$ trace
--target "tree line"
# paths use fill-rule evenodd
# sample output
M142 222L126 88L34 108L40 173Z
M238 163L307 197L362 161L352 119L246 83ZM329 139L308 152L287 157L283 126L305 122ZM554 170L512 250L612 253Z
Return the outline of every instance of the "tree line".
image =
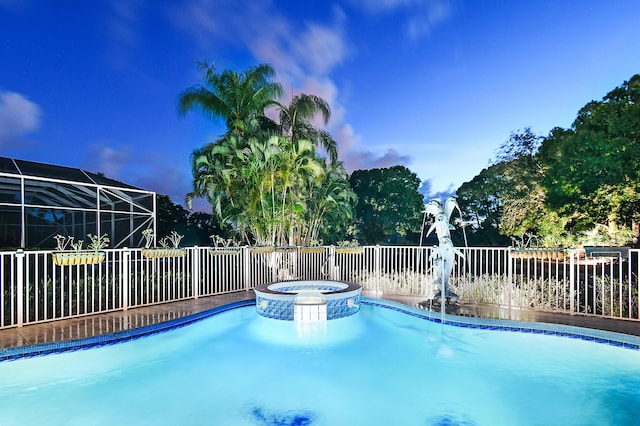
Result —
M484 244L505 245L511 241L521 245L558 246L593 245L636 245L639 230L640 202L640 75L634 75L630 80L606 94L601 101L591 101L581 109L570 128L555 127L546 137L539 137L528 128L511 134L489 166L457 190L458 201L470 226L471 238Z
M314 95L296 94L287 105L281 102L283 88L274 81L275 71L270 65L263 64L238 73L232 70L217 71L210 63L198 63L203 83L187 89L179 95L178 110L181 115L196 109L213 120L223 120L227 129L221 137L192 152L193 190L185 197L188 205L196 198L205 198L212 205L211 216L196 217L184 210L183 221L192 234L215 233L243 244L262 245L300 245L333 244L347 240L364 244L419 244L424 208L419 177L404 166L355 171L349 176L338 158L337 144L329 133L314 124L329 122L331 112L327 101ZM640 76L636 75L610 92L600 101L593 101L584 106L569 129L556 127L545 137L538 136L529 128L512 133L485 169L457 189L458 202L463 212L458 224L465 227L470 245L523 245L554 246L634 244L639 231L640 191ZM202 234L194 239L204 245Z

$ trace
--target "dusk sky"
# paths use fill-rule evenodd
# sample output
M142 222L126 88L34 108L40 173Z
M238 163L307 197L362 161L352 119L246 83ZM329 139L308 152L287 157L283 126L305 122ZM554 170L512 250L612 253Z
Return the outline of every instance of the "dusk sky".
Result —
M0 0L0 156L77 167L172 197L178 203L191 188L189 154L224 133L224 123L207 121L198 111L179 117L176 100L182 91L202 81L195 62L208 60L220 70L229 68L242 73L249 65L272 64L286 92L284 103L300 92L322 96L332 107L332 119L327 129L339 143L339 155L348 171L401 164L418 174L430 194L455 190L483 170L510 133L529 127L537 134L545 137L554 126L569 128L581 106L604 95L640 71L640 0L599 0L553 1L411 0L275 1L235 0L154 1L150 0L92 1Z

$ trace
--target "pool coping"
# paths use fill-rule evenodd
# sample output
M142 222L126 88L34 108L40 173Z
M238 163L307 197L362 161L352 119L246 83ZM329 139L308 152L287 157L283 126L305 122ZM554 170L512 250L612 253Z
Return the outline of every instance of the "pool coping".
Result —
M277 281L259 285L252 290L256 293L261 293L273 295L285 295L289 297L295 295L295 292L280 291L269 288L271 286L278 285L284 287L294 287L300 283L307 282L328 282L325 280L301 280L281 281ZM362 285L351 282L338 280L331 280L330 283L339 283L345 285L345 287L339 290L323 291L319 291L326 296L351 292L362 289Z
M183 317L136 328L111 333L76 339L30 345L0 349L0 362L10 361L24 358L28 358L104 346L119 343L144 337L182 327L226 311L242 307L255 305L255 300L248 299L229 303Z
M429 321L460 327L549 335L579 339L634 350L640 350L640 337L626 334L574 326L557 324L498 319L463 317L450 314L434 313L393 301L362 296L360 304L380 307L402 312ZM255 300L249 299L229 303L187 316L137 328L83 338L63 341L6 348L0 350L0 362L4 362L53 354L92 348L119 343L144 337L182 327L226 311L242 307L255 306Z

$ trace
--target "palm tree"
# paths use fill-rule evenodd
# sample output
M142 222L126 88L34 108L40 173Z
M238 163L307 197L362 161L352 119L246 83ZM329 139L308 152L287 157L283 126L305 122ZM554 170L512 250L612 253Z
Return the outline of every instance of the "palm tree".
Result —
M258 245L271 245L275 244L279 216L278 211L279 204L276 198L276 175L279 161L280 151L277 138L273 137L268 139L265 144L252 137L247 145L237 156L238 161L234 167L239 171L238 176L244 188L244 197L246 201L246 207L238 216L238 220L244 228L248 229L253 238Z
M357 198L350 185L346 171L341 163L335 164L326 164L321 183L315 186L311 186L312 190L307 195L307 224L303 241L303 245L312 245L312 242L322 239L321 230L333 230L332 234L338 234L340 229L346 229L353 219L353 208ZM332 235L336 241L339 239L338 235Z
M318 185L321 181L324 170L311 142L306 140L293 140L281 137L279 143L282 148L278 170L279 196L281 204L281 227L279 231L280 241L286 244L294 244L299 243L301 230L305 221L306 204L308 197L310 185Z
M213 119L224 119L228 129L224 137L192 153L193 190L186 197L189 207L194 197L206 198L222 225L230 226L241 235L243 240L254 241L258 244L299 244L314 238L323 224L349 217L353 200L344 169L338 164L336 143L328 132L315 127L311 122L319 113L325 125L330 117L330 106L320 97L303 94L294 97L287 108L275 100L282 92L280 85L271 81L275 73L271 66L265 65L250 68L241 74L228 70L218 74L213 66L206 63L198 63L205 83L186 90L179 96L178 109L181 114L198 108ZM276 124L264 115L265 109L274 105L280 108L280 123ZM316 151L321 146L331 158L330 165Z
M265 129L276 129L278 125L264 116L264 110L270 106L276 105L276 99L282 95L281 85L272 81L275 71L271 65L263 64L249 68L241 74L231 70L226 70L218 74L213 66L206 62L198 62L198 68L203 74L204 84L195 86L186 90L179 96L178 109L180 114L184 114L188 111L198 109L214 120L224 119L229 132L233 135L242 139L246 136Z
M302 139L311 141L316 148L323 147L327 152L333 164L338 162L337 144L328 132L327 132L312 125L311 121L318 113L321 114L323 122L326 126L330 118L331 112L328 103L320 97L313 95L301 94L294 97L288 107L278 103L277 105L280 110L280 131L282 135L288 137L292 140Z
M194 198L205 198L212 206L213 212L223 220L224 220L227 214L228 206L234 206L233 194L236 192L232 189L233 181L229 171L226 167L227 157L232 148L228 143L215 143L209 144L202 148L194 151L191 156L191 161L193 177L193 191L187 194L186 199L186 203L190 209Z

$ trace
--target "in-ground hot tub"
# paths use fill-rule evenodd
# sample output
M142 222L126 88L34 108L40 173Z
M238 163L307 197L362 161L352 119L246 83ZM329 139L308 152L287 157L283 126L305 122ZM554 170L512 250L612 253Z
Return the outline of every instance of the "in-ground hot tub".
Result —
M310 321L343 318L354 314L360 310L360 303L361 285L339 281L321 280L297 280L272 283L261 285L254 289L256 296L256 310L261 316L283 320L306 320Z

